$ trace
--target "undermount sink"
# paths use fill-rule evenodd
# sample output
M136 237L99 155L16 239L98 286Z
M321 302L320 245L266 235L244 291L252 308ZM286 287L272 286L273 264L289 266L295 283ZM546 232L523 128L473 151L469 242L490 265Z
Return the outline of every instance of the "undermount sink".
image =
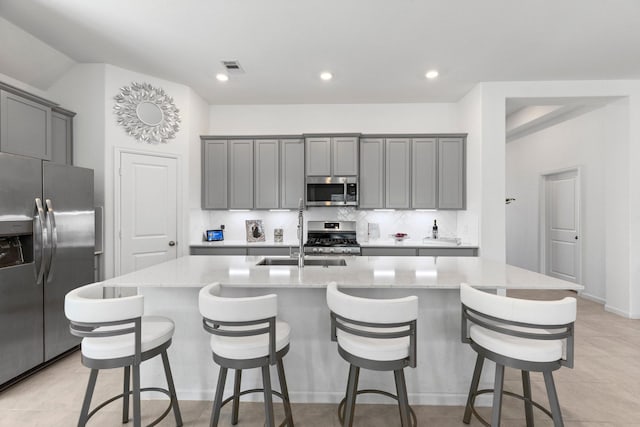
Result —
M345 260L341 258L334 259L333 258L329 259L304 259L304 266L319 266L323 267L336 266L345 266L347 265ZM255 265L262 266L298 266L298 260L291 258L265 258L261 260Z

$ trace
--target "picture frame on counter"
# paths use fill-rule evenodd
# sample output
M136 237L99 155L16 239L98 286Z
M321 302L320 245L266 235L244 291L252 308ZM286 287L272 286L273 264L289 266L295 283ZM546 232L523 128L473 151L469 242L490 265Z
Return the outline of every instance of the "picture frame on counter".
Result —
M264 242L266 241L263 223L260 219L257 220L245 220L246 226L246 242Z

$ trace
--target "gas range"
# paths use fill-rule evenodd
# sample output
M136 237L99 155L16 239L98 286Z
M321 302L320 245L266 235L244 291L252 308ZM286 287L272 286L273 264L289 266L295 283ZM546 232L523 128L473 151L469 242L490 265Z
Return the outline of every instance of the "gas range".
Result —
M333 254L339 254L360 255L361 252L360 247L356 239L356 221L309 221L307 225L307 235L308 239L304 246L304 254L311 254L322 255Z

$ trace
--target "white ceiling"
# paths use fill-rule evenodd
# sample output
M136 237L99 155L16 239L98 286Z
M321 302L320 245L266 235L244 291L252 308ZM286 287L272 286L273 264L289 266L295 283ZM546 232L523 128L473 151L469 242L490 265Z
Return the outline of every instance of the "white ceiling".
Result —
M640 0L539 0L533 1L493 0L173 0L0 0L0 15L77 62L107 63L188 85L212 104L341 103L455 102L478 82L496 81L604 79L640 79ZM0 61L0 72L20 80L34 68L26 48ZM234 76L224 85L215 80L215 73L222 71L221 60L239 60L246 73ZM63 67L59 64L39 70L36 84L47 85ZM432 67L440 71L439 79L427 82L423 74ZM317 77L322 70L331 70L335 77L331 82L323 82Z

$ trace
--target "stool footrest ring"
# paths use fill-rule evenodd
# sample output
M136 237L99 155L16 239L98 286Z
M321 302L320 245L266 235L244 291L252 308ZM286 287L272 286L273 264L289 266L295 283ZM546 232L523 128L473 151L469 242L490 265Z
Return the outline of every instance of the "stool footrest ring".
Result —
M145 388L141 388L139 392L147 392L154 391L162 393L169 397L169 404L166 410L157 418L151 423L146 427L151 427L157 425L161 421L168 415L172 408L173 400L170 393L167 389L156 387L147 387ZM113 397L104 401L91 411L87 414L87 421L97 412L109 404L123 397L124 399L125 393L121 393ZM130 390L128 395L132 395L134 390Z
M239 397L247 394L254 393L264 393L264 388L259 388L257 389L251 389L242 391L239 393ZM222 401L220 408L224 407L228 403L234 399L233 395ZM282 394L278 391L271 389L271 393L284 401L285 400ZM285 420L279 424L279 427L282 427L288 424L289 421L286 417Z
M386 396L391 398L397 401L398 399L397 395L385 391L373 389L364 389L356 391L356 395L365 394L378 394ZM338 414L341 425L344 420L344 415L346 400L345 396L340 403L338 409ZM412 420L412 426L417 427L417 419L413 408L409 405L409 409Z
M476 397L481 394L490 394L494 393L494 389L484 389L476 391L472 396L472 399L470 404L472 413L476 418L479 422L485 426L489 427L492 425L484 419L476 410L474 405ZM546 408L534 401L526 398L522 395L508 391L503 391L502 395L516 398L523 401L529 401L532 405L540 410L552 419L553 419L552 413Z

